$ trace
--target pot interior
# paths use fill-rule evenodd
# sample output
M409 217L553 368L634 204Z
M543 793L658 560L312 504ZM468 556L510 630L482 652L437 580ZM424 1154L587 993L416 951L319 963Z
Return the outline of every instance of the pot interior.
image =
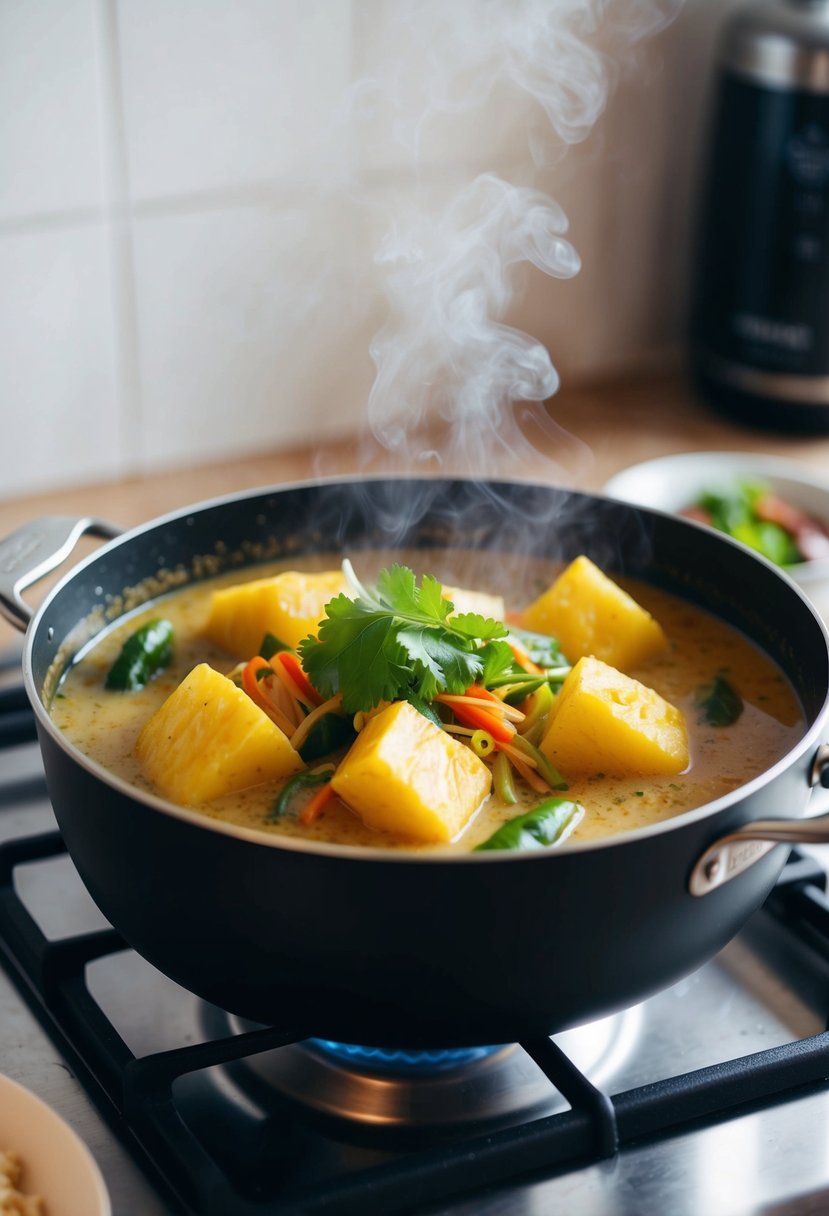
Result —
M826 633L814 610L793 584L777 570L727 538L679 518L602 497L528 483L398 478L328 482L272 489L203 504L140 527L104 547L67 576L45 601L30 632L31 675L39 697L47 704L61 676L87 642L117 618L164 591L236 568L254 578L256 563L335 553L358 559L361 552L383 549L462 549L493 554L497 570L494 579L512 591L526 585L534 558L567 562L583 552L607 573L638 578L707 609L748 635L780 665L795 686L810 726L825 707L829 682L829 652Z

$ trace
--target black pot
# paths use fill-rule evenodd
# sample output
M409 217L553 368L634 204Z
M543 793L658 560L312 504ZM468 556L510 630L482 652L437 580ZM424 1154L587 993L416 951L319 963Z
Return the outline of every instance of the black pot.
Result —
M440 1047L499 1043L558 1031L633 1004L697 968L724 945L765 898L785 861L786 849L770 841L827 838L822 820L799 822L828 767L829 638L800 590L773 567L722 536L684 520L597 497L529 484L397 479L321 483L274 489L212 502L160 519L112 540L70 572L48 596L28 628L23 675L35 712L50 796L71 857L98 907L132 947L182 986L241 1017L295 1028L300 1033L380 1046ZM568 560L583 552L608 571L644 579L714 612L749 635L783 667L800 696L808 723L803 737L787 756L736 792L665 823L601 842L523 854L477 854L443 857L305 843L235 828L132 789L78 753L55 728L45 707L56 679L86 639L163 583L162 571L187 580L264 558L403 545L441 548L448 543L508 553L517 564L534 555ZM107 532L105 525L84 521L41 521L0 543L0 604L20 627L29 619L20 590L65 556L81 531Z

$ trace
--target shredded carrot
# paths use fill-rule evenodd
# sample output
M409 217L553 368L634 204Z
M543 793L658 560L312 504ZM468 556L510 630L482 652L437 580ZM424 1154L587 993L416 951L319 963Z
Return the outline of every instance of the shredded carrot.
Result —
M296 728L296 724L265 693L261 685L261 680L274 673L269 661L257 655L252 658L244 667L242 671L242 688L254 702L284 733L290 737Z
M487 731L497 743L503 744L509 743L515 733L515 727L498 715L460 698L451 702L451 707L454 714L463 724Z
M316 722L327 714L338 710L342 701L342 694L338 692L335 696L320 704L305 717L290 738L291 745L297 750L303 745Z
M447 705L453 708L457 705L464 707L476 707L486 712L497 716L501 719L517 724L523 722L525 715L518 709L503 702L500 698L486 699L464 694L440 693L433 700Z
M323 699L307 678L299 660L294 654L288 651L283 651L275 654L270 661L272 667L276 672L288 685L289 689L296 698L311 708L321 705Z
M540 777L535 768L530 765L525 757L520 758L513 752L507 750L507 755L510 762L516 770L521 778L535 790L540 793L549 793L550 788L548 784Z
M310 826L318 817L328 803L336 796L331 782L327 782L312 796L298 817L298 822L305 826Z
M513 643L509 643L514 657L519 666L529 673L536 674L542 674L543 668L537 664L519 647Z

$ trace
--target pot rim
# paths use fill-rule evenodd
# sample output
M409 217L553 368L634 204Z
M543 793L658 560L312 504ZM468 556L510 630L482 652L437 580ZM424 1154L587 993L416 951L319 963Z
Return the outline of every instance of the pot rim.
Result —
M275 832L267 832L216 819L201 811L176 804L130 784L78 750L56 726L42 700L34 679L32 659L35 639L44 615L69 583L88 566L145 533L207 510L277 494L323 486L354 485L395 480L391 475L380 474L367 476L334 476L300 480L223 495L179 508L124 531L72 566L49 591L33 615L26 630L22 660L24 686L39 725L73 762L121 795L182 822L242 841L290 852L353 861L380 861L403 865L452 865L551 862L557 856L626 847L713 818L746 800L827 741L823 736L829 716L829 681L821 707L808 730L784 756L748 782L714 800L658 823L625 831L596 840L568 842L562 849L470 852L440 851L440 847L420 850L305 841ZM693 521L677 518L669 512L637 504L620 503L605 494L574 490L569 487L541 487L630 508L646 515L666 517L675 525L705 532L711 541L746 551L737 542ZM790 592L802 600L819 626L829 656L829 631L809 600L789 576L760 555L751 556L789 586ZM406 476L405 480L476 483L476 477L430 476ZM497 485L538 487L539 483L531 478L497 479Z

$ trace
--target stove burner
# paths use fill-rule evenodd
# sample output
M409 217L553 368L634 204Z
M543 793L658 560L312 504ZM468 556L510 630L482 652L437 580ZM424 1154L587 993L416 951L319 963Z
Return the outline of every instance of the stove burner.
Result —
M421 1050L376 1048L339 1042L325 1039L310 1039L308 1044L346 1065L393 1076L414 1075L424 1076L461 1067L469 1063L483 1059L502 1049L499 1045L468 1048Z
M235 1084L265 1110L285 1100L308 1115L348 1125L399 1134L453 1135L473 1128L506 1126L522 1118L537 1117L568 1109L568 1104L526 1052L517 1045L423 1052L355 1047L326 1040L312 1039L251 1056L228 1067ZM641 1020L640 1006L555 1036L554 1040L595 1086L602 1086L623 1066L638 1040ZM246 1032L258 1025L207 1005L202 1012L205 1030L212 1036Z

